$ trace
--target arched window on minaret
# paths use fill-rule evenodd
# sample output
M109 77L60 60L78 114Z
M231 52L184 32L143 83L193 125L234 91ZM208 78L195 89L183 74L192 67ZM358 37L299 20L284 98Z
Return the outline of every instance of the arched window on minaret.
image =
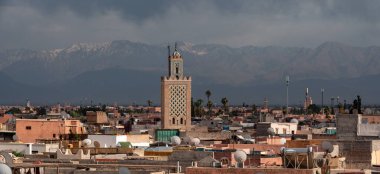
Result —
M172 123L174 126L175 122L175 118L172 118Z
M180 119L180 124L183 124L183 118Z

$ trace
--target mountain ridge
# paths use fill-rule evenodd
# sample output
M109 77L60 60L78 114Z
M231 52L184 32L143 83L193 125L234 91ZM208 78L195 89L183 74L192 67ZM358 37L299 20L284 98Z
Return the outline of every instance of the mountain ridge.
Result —
M266 90L261 85L278 90L284 89L273 87L283 85L285 76L290 75L291 83L304 81L309 83L311 88L313 80L322 83L328 82L334 89L343 88L339 83L343 82L359 89L366 89L359 86L346 82L345 79L353 79L359 81L358 79L380 74L380 46L362 47L357 47L335 42L326 42L315 48L268 46L264 47L246 46L235 48L226 45L216 44L194 44L187 42L178 42L178 48L184 58L185 74L193 77L194 89L203 91L207 88L213 88L220 93L229 93L229 90L238 90L249 92L249 88L260 90ZM162 44L155 45L122 40L99 43L80 43L64 48L40 51L22 49L18 50L0 50L0 71L10 78L12 83L29 88L31 92L44 94L46 90L46 97L38 97L43 101L48 101L54 90L60 91L64 90L58 84L65 86L73 91L77 91L71 84L79 83L78 90L75 94L79 95L87 90L86 85L79 82L97 78L100 72L109 73L109 78L122 79L138 84L143 84L148 80L155 82L153 86L159 85L159 77L167 73L167 57L168 52L166 46ZM378 86L380 82L376 81L366 81L363 85L372 86ZM357 95L350 93L351 89L347 88L348 92L342 92L346 95ZM97 91L105 91L108 86L103 86ZM139 91L138 87L128 86L132 89ZM233 100L250 100L242 97ZM122 71L111 72L112 69L121 69ZM155 99L160 95L151 94ZM326 89L326 85L316 85ZM123 92L119 88L114 91ZM273 94L274 97L283 93ZM94 98L98 93L92 93ZM111 79L108 83L112 83ZM296 90L304 90L300 88ZM241 96L237 93L233 94Z

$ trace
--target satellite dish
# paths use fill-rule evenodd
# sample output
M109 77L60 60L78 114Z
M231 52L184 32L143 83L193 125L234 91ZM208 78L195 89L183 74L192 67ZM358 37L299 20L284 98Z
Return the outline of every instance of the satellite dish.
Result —
M187 136L187 137L184 138L184 142L187 144L190 144L191 142L192 137Z
M176 145L176 146L181 144L181 140L180 137L176 136L172 136L171 139L171 143L172 145Z
M243 151L239 150L235 152L234 155L235 160L240 163L244 163L247 158L247 154Z
M98 141L94 141L94 145L96 148L100 148L100 143Z
M19 139L19 138L16 134L12 136L12 138L14 141L18 141Z
M4 164L0 164L0 173L3 174L12 174L12 170L11 169L8 165Z
M271 127L270 126L267 130L268 134L273 136L274 135L275 135L274 129Z
M296 119L294 118L293 119L292 118L290 122L292 123L294 123L298 124L300 122Z
M120 167L119 170L119 172L117 173L122 174L130 174L131 173L129 169L126 167Z
M286 143L286 139L285 138L281 138L280 141L281 144L285 144Z
M325 141L323 141L321 145L323 150L329 153L331 153L334 149L333 144L332 146L331 142Z
M83 146L86 147L90 146L92 142L91 139L84 139L82 142Z
M192 138L191 140L191 144L195 146L199 145L200 143L200 139L198 138Z

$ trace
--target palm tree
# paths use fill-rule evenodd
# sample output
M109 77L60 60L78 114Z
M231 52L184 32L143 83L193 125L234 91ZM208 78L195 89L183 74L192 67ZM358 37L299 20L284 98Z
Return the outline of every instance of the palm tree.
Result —
M228 111L228 99L225 97L221 99L221 102L223 106L225 113L229 112Z
M201 99L199 99L194 103L195 109L196 114L197 112L196 116L198 116L198 118L201 114L201 110L203 102L203 100Z
M211 118L211 112L212 114L211 109L211 108L213 104L212 101L209 100L207 103L208 110L209 114L209 118Z
M153 101L149 99L150 100L147 100L148 107L147 114L148 112L148 117L150 117L150 108L153 102Z
M212 94L210 90L207 90L205 93L207 97L207 100L208 102L211 95Z
M211 112L212 102L210 101L210 97L212 93L211 92L210 90L207 90L205 93L207 97L207 105L210 119L211 117Z
M148 107L150 107L152 105L153 101L151 100L147 100Z

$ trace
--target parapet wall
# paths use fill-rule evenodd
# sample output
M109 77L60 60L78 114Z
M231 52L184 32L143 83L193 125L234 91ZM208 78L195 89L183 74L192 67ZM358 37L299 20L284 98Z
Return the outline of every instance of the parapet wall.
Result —
M259 172L263 173L278 174L284 174L288 173L295 174L315 174L318 169L302 169L274 168L214 168L194 167L189 167L187 168L186 169L186 174L233 174L231 173L246 174L259 173ZM320 169L318 173L321 173Z

